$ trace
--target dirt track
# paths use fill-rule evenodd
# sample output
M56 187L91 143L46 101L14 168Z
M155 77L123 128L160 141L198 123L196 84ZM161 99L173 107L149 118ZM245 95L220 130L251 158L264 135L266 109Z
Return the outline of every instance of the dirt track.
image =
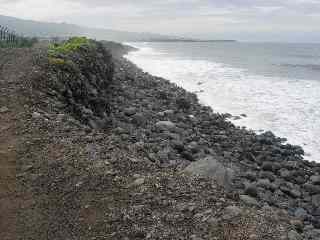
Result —
M26 206L28 201L28 196L18 191L19 188L16 176L17 172L17 155L18 141L19 137L17 135L19 120L23 111L23 104L21 106L18 92L21 79L31 66L31 50L25 49L17 49L13 50L0 50L0 108L4 109L0 115L0 198L1 202L0 207L0 239L16 239L17 216L18 210Z

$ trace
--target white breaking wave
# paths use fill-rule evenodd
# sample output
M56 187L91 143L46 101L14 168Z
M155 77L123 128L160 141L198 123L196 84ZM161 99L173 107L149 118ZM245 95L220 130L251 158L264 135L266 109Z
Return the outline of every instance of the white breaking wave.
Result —
M267 130L273 131L276 135L287 138L289 143L303 146L306 152L306 159L320 162L320 143L319 139L320 133L320 82L311 80L285 79L286 78L268 77L250 74L244 69L230 67L223 64L202 60L191 60L172 57L163 52L158 52L151 48L146 44L134 46L136 44L129 44L140 49L139 51L129 53L126 57L138 66L150 74L166 78L189 91L196 92L201 103L212 107L215 112L226 112L235 115L246 114L248 117L233 121L236 125L245 126L256 131Z

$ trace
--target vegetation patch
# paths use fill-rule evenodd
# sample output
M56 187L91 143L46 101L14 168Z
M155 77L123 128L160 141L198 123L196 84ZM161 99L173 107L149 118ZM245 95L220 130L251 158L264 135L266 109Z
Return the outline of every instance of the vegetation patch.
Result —
M50 46L48 51L49 57L54 58L60 55L65 55L73 52L76 51L82 47L92 45L91 41L85 37L73 37L68 40L60 44L53 44Z
M49 57L48 60L50 65L53 65L59 67L63 67L62 69L68 68L71 69L75 69L76 67L75 68L75 63L71 60L55 57Z
M49 63L55 65L63 65L67 62L65 60L61 58L51 57L49 59Z

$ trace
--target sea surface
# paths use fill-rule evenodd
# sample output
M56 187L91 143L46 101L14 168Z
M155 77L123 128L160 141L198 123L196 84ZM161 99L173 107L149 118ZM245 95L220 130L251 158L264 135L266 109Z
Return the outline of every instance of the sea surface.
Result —
M157 76L166 78L189 91L197 93L201 103L212 107L215 112L230 113L235 116L243 114L248 115L238 120L231 119L232 122L239 126L243 126L258 132L270 130L280 137L287 138L289 143L302 146L306 153L305 159L320 162L320 44L255 43L235 42L205 42L200 43L129 43L129 45L136 47L138 51L130 52L126 57L145 71Z

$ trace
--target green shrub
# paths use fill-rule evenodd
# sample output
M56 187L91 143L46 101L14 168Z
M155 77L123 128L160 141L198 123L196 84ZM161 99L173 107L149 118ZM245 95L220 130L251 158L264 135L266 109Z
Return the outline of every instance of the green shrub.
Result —
M62 65L66 64L66 61L64 59L53 57L49 57L48 60L49 58L49 63L53 65Z
M50 45L48 52L49 56L54 57L58 55L63 55L68 54L77 50L81 47L84 46L90 46L91 43L90 40L85 37L73 37L68 40L60 44L56 44Z

